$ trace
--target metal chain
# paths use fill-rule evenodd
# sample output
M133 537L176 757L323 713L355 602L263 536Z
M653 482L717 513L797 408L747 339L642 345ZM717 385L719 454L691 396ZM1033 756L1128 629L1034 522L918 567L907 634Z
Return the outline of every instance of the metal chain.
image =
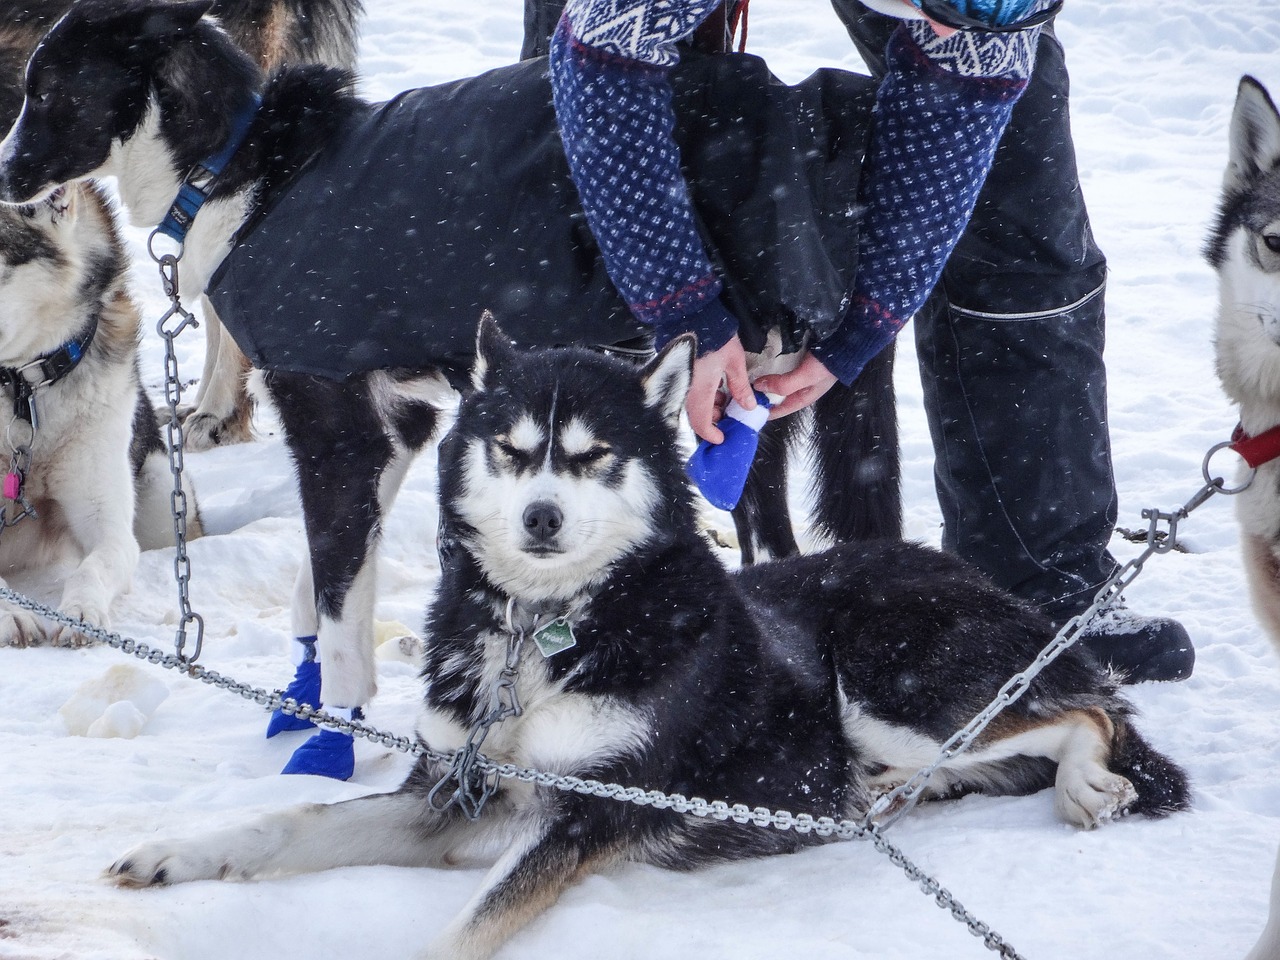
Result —
M201 655L204 627L203 617L193 611L189 595L191 564L187 549L187 499L183 484L184 456L184 434L179 412L182 391L175 346L176 338L188 327L198 327L198 320L181 304L177 266L182 253L157 255L153 248L154 232L148 243L148 251L158 266L165 294L170 299L170 307L157 323L157 332L165 342L165 397L169 415L166 431L167 454L174 484L171 500L175 545L174 574L178 594L179 618L175 636L175 650L178 657L192 665ZM195 639L192 654L186 655L187 629L191 623L195 625Z
M504 665L490 690L490 709L471 729L463 746L455 752L448 770L427 795L427 803L440 813L457 804L468 819L474 821L478 819L486 802L497 791L499 778L492 769L484 771L482 763L485 759L479 751L492 727L503 720L520 715L522 711L516 687L518 668L526 634L522 628L513 628L511 622L512 600L507 604L508 638ZM446 797L440 798L451 782L457 785Z

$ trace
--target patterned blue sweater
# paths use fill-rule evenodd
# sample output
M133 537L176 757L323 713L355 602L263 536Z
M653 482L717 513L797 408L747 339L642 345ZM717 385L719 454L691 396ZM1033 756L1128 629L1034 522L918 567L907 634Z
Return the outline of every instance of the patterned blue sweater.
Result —
M685 331L698 334L700 354L720 348L736 334L738 321L720 302L721 287L698 235L672 132L675 124L669 75L679 56L674 43L690 34L719 4L719 0L569 0L551 45L553 98L570 168L611 279L638 318L653 326L658 347ZM924 21L905 21L892 37L886 52L887 72L878 89L874 113L876 125L858 198L863 211L857 275L844 301L844 316L831 334L809 348L846 385L890 341L927 298L971 214L1000 137L1032 70L1038 28L1009 34L962 32L941 40Z

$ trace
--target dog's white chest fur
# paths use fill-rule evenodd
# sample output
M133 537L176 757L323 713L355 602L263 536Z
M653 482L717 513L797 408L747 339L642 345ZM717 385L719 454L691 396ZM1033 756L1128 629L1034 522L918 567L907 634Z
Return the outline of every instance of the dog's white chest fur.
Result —
M564 689L572 674L558 680L552 680L548 663L529 637L523 643L514 677L514 693L521 712L490 727L481 751L492 760L561 773L580 772L596 763L642 748L649 736L649 723L640 712L614 697L581 694ZM483 668L476 680L481 715L494 708L506 664L509 636L497 630L485 636ZM446 713L427 707L419 722L418 733L430 747L445 752L462 746L470 731Z

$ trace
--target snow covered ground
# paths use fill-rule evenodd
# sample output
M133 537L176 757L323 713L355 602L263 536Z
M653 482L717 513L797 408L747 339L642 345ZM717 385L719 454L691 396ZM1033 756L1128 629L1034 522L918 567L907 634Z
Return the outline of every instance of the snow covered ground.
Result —
M361 742L352 783L276 776L301 734L265 741L263 711L235 697L103 649L0 651L0 959L223 960L230 957L403 958L411 955L469 898L481 872L362 868L253 883L205 883L141 892L116 891L98 875L125 848L149 837L207 829L300 801L332 801L395 786L410 763L404 756ZM1231 504L1216 496L1182 526L1189 553L1154 558L1128 593L1131 605L1180 617L1198 645L1196 674L1186 683L1133 688L1149 737L1188 768L1195 781L1194 811L1161 822L1125 821L1085 835L1055 821L1048 794L1016 799L971 798L919 810L892 830L892 840L1029 959L1239 960L1261 931L1280 827L1280 662L1250 615ZM1140 527L1142 507L1177 508L1201 487L1201 458L1236 422L1212 373L1210 332L1216 286L1199 253L1225 162L1225 131L1239 75L1250 71L1280 95L1280 8L1271 0L1070 0L1058 24L1074 77L1073 114L1085 190L1111 270L1108 358L1112 433L1123 526ZM586 879L500 953L510 960L584 951L622 958L730 960L979 957L984 948L869 845L848 842L795 856L680 875L634 865ZM290 589L304 547L298 505L278 432L263 418L257 443L188 457L210 535L192 545L192 601L207 623L203 663L267 688L284 684ZM363 91L374 98L475 73L516 58L521 34L520 0L369 0L362 50ZM416 629L435 578L433 456L416 464L387 525L378 618ZM825 0L756 0L748 46L792 82L820 65L859 65ZM83 683L122 665L168 692L136 739L72 736L58 711ZM939 525L918 381L906 340L899 367L908 535L936 543ZM133 589L115 611L118 631L168 648L176 603L169 553L145 553ZM395 731L410 731L418 692L412 664L384 659L370 721ZM137 269L137 291L152 318L164 307L150 264ZM183 372L197 376L203 351L201 334L188 333L181 346ZM148 381L159 398L162 367L158 340L147 344ZM14 581L41 599L57 600L52 576ZM1117 539L1114 552L1124 560L1140 549Z

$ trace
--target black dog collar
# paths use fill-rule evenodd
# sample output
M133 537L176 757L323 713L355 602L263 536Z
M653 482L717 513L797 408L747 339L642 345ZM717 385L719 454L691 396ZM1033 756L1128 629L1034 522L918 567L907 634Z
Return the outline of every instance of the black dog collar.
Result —
M95 313L84 331L77 337L69 341L56 350L17 367L0 367L0 385L14 391L14 416L31 424L34 432L38 427L36 411L33 401L35 392L56 382L71 372L79 363L94 337L98 328L99 318Z

